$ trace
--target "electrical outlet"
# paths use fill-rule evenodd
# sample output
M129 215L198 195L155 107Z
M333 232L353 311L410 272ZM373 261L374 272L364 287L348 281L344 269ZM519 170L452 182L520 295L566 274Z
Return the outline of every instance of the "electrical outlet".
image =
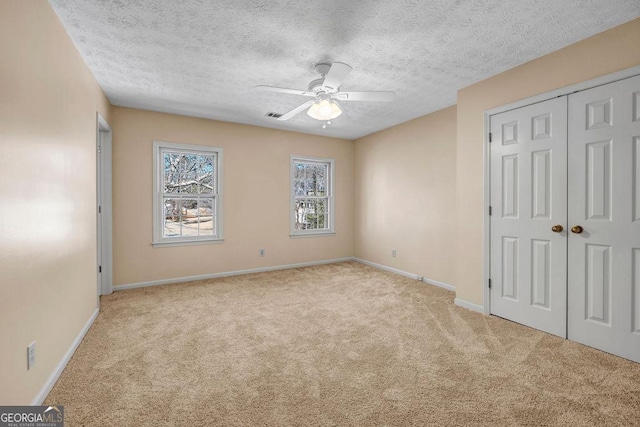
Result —
M392 257L396 257L397 254L396 249L392 249L391 251L391 255Z
M35 342L34 340L27 348L27 369L29 370L34 366L36 361L35 346Z
M265 253L265 250L261 248L259 251L259 255L260 257L264 257Z

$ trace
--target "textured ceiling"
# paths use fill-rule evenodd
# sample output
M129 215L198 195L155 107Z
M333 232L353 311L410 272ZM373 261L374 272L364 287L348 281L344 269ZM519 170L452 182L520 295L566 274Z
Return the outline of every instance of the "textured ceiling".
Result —
M351 139L357 138L455 104L458 89L640 16L640 0L324 0L179 0L49 0L111 102L118 105ZM389 90L398 93L393 103L343 102L350 117L343 115L326 128L303 113L286 122L264 117L267 112L284 113L309 99L300 96L253 91L254 85L272 85L306 90L309 82L318 77L313 68L316 62L344 62L355 68L341 86L341 90Z

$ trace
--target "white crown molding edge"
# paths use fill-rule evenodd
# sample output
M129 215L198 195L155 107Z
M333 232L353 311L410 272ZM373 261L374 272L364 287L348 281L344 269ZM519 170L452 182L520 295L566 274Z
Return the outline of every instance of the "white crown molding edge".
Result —
M85 336L88 331L99 314L99 309L96 308L77 336L52 373L39 392L31 402L31 406L37 406L42 404L52 389Z

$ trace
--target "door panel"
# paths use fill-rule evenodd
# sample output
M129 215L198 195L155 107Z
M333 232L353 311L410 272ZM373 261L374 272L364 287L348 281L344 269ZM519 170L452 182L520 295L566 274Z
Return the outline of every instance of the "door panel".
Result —
M609 308L611 297L611 248L607 246L587 244L586 275L586 318L591 321L603 323L608 325L610 323Z
M502 169L503 173L502 180L503 189L502 218L517 218L518 216L519 193L518 180L518 154L513 155L504 156Z
M566 334L566 230L559 233L552 232L553 225L559 224L566 228L567 178L566 174L567 150L567 99L562 97L491 116L491 204L493 213L491 217L491 313L565 338Z
M633 273L632 275L633 279L632 283L633 289L632 309L633 315L633 322L632 331L636 334L640 334L640 249L634 248L633 257Z
M587 184L585 189L588 209L587 219L594 220L611 220L611 147L611 140L607 141L600 141L587 144L587 155L586 176Z
M634 151L633 156L633 197L633 210L634 208L633 217L634 222L640 220L640 153L640 137L634 137L633 147Z
M551 150L542 150L532 153L532 218L537 219L550 219L551 189Z
M569 227L580 225L584 230L580 233L569 233L568 246L568 337L573 340L640 362L640 338L638 313L640 306L638 291L638 253L640 249L639 160L640 119L638 115L640 84L640 77L634 77L569 95L569 199Z
M502 297L511 299L517 302L518 298L518 267L519 261L518 238L503 236L503 244L502 253L503 257L502 288Z
M531 300L533 305L544 308L549 308L550 268L550 241L532 240L532 291Z

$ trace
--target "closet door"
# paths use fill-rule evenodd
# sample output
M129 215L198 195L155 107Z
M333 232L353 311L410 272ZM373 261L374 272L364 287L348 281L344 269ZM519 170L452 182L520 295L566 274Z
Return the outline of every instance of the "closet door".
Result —
M568 338L635 361L640 362L640 75L578 93L569 95L569 227L573 227L569 233L568 278Z
M490 122L492 138L491 147L491 257L491 313L562 337L566 337L566 257L567 231L561 228L566 227L567 213L567 150L567 98L561 97L492 116Z

